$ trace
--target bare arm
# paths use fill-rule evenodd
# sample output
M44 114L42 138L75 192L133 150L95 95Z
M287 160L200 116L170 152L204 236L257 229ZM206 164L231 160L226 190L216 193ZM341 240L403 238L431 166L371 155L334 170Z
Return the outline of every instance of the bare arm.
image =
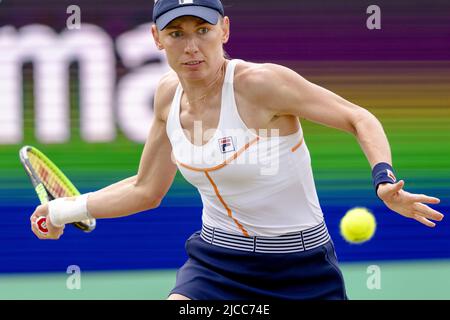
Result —
M119 188L127 184L136 182L137 176L138 175L134 175L134 176L126 178L118 182L114 183L99 190L97 191L108 191L112 190L116 188Z
M95 192L91 193L87 199L87 210L95 219L122 217L157 207L169 189L172 183L177 170L176 166L172 161L171 156L172 148L166 133L166 115L174 91L173 78L165 77L161 80L155 98L155 116L141 158L138 174L111 185ZM44 235L37 230L36 221L39 216L49 216L49 203L37 207L30 218L31 228L34 234L41 239L57 239L63 234L64 224L60 227L54 226L51 220L47 220L48 234ZM63 203L69 206L75 199L65 198ZM74 213L85 215L85 208L82 212Z
M167 83L163 78L158 88L155 98L155 116L141 158L138 173L137 175L126 179L91 194L88 200L88 211L95 219L120 217L129 215L157 207L170 188L176 173L177 169L171 158L172 147L166 133L166 124L164 114L171 96L168 92Z
M177 169L171 159L171 147L165 129L165 122L155 117L149 136L143 151L137 176L132 177L93 193L89 196L88 203L88 212L95 218L111 218L125 216L151 209L157 207L169 189L173 181Z
M386 162L392 164L390 147L382 126L376 117L367 110L346 100L334 93L326 89L308 81L292 70L281 66L270 64L258 66L249 77L249 82L259 82L254 86L256 98L273 112L273 116L288 115L293 115L330 127L347 132L355 136L372 167L379 162ZM270 82L266 81L271 78Z
M253 96L256 102L267 109L272 111L273 116L286 115L294 115L330 127L351 133L355 136L367 158L372 169L377 163L382 162L392 163L390 146L382 126L378 119L367 110L348 101L330 91L308 81L290 69L271 64L265 64L254 68L247 75L247 86L249 94ZM414 219L427 226L434 228L435 224L431 220L441 221L444 217L441 213L429 207L424 203L435 204L439 203L440 199L420 194L412 194L402 189L405 181L401 180L394 184L380 184L377 194L390 209L406 217Z

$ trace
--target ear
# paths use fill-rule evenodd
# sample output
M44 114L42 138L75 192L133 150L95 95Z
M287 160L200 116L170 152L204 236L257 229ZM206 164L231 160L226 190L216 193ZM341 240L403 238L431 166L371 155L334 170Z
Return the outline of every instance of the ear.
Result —
M164 48L161 42L160 41L159 33L155 24L152 24L151 29L151 30L156 47L160 50L163 50Z
M221 25L223 33L222 39L222 43L225 44L228 42L230 35L230 21L227 15L223 19L222 25Z

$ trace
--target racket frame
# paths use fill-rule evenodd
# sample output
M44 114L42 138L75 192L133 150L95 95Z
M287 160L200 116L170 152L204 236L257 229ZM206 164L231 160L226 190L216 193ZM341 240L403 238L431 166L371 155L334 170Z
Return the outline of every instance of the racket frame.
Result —
M36 148L31 146L25 146L20 149L19 154L20 160L37 194L42 205L56 198L45 186L44 182L39 177L32 165L27 153L31 151L34 153L51 169L53 174L57 175L62 180L66 183L73 197L81 194L64 174L52 161ZM71 223L77 228L85 232L90 232L94 230L96 226L96 219L89 219L87 224L85 221L87 220ZM41 232L46 233L41 230Z

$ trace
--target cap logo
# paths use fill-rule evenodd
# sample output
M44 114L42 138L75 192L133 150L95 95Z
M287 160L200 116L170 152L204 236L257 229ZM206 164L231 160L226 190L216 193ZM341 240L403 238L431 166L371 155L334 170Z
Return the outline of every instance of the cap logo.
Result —
M182 5L189 4L193 4L193 0L179 0L179 4Z

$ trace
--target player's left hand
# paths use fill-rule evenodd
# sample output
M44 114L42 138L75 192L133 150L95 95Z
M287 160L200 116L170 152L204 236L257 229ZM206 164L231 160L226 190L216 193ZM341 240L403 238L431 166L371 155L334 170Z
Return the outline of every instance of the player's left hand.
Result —
M394 184L386 183L380 184L377 191L378 196L380 197L388 208L396 212L405 217L414 219L423 224L429 227L433 227L437 224L429 220L441 221L444 217L443 214L429 207L424 203L432 204L436 204L440 203L440 199L422 194L413 194L403 190L404 185L404 181L401 180Z

